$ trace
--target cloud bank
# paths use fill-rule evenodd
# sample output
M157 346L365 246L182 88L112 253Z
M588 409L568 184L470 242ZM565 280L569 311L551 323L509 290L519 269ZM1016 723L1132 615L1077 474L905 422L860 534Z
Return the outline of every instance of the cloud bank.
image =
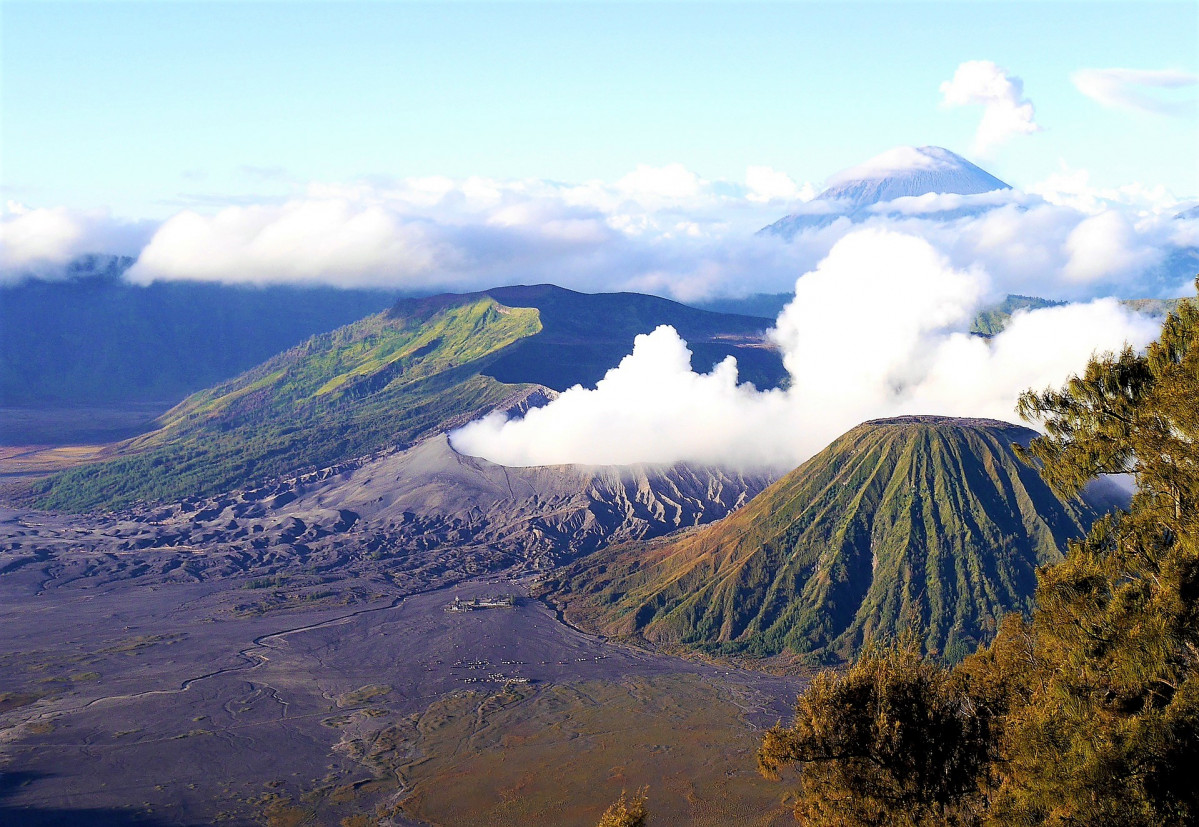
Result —
M17 202L9 201L0 215L0 283L26 277L45 278L63 277L65 265L84 254L93 253L136 255L148 241L153 231L151 223L120 221L104 210L82 211L59 207L33 209Z
M549 282L587 291L628 290L655 293L686 301L712 296L788 291L798 274L813 268L843 235L865 226L923 237L960 269L979 265L991 274L995 296L1010 292L1069 299L1107 294L1147 296L1189 294L1192 275L1157 272L1159 263L1185 236L1187 221L1174 219L1168 192L1138 188L1110 192L1089 187L1085 171L1070 171L1046 183L1039 195L1004 190L976 196L928 195L880 204L864 222L837 219L788 241L754 232L788 210L836 215L836 204L797 200L811 195L783 176L758 170L750 178L753 186L732 194L680 167L638 170L614 184L561 185L538 181L415 179L386 184L312 188L307 196L280 205L232 206L209 216L188 210L169 219L156 232L128 277L138 282L177 279L264 283L319 283L416 291L480 289L503 284Z
M707 181L678 164L661 167L641 166L613 183L591 182L575 185L537 180L420 178L339 186L313 185L305 196L279 205L231 206L209 215L187 210L164 222L128 276L139 283L165 279L333 284L418 291L472 289L507 284L547 281L582 290L639 290L698 299L742 282L752 291L763 277L786 284L789 253L778 244L756 242L752 234L773 217L797 206L814 191L767 167L750 168L745 185Z
M310 185L304 193L284 203L229 205L214 211L184 210L157 224L119 221L106 213L12 207L0 219L0 280L62 276L65 264L84 252L140 255L126 277L138 283L178 279L261 284L287 283L379 288L412 293L482 289L505 284L550 282L585 291L639 290L683 300L790 290L798 274L813 269L843 235L866 227L923 237L960 270L980 266L991 275L992 294L1025 293L1066 300L1108 295L1157 297L1188 294L1194 275L1170 264L1172 254L1199 238L1199 216L1175 219L1180 206L1163 187L1092 187L1086 171L1065 167L1028 191L999 191L978 195L933 194L897 199L842 218L845 204L812 199L814 188L768 167L750 167L743 183L707 180L679 165L639 168L611 183L430 177ZM877 176L931 161L915 151L900 149L830 179ZM826 217L789 241L757 230L794 212Z
M1128 311L1112 299L1016 314L1007 330L988 341L966 333L970 321L992 288L981 268L959 269L925 240L887 230L865 229L846 234L814 269L797 280L794 299L782 312L772 333L792 380L788 390L757 391L752 385L738 384L735 361L731 357L707 374L693 372L686 343L668 326L637 338L633 352L592 389L575 386L547 406L512 421L497 413L457 431L450 437L456 450L511 466L569 463L699 462L790 470L849 428L867 419L905 414L937 414L1012 419L1015 402L1022 390L1057 385L1082 368L1093 352L1144 346L1157 335L1158 322Z
M1195 93L1189 92L1183 100L1162 95L1161 90L1187 89L1199 85L1199 76L1177 70L1141 70L1122 68L1087 68L1073 73L1071 79L1077 89L1085 96L1106 107L1161 115L1180 116L1195 115L1198 103Z
M986 157L994 149L1014 136L1038 132L1042 129L1035 121L1033 103L1023 97L1023 81L990 61L977 60L964 62L957 67L953 78L941 84L942 106L949 107L979 105L983 106L983 115L975 136L973 152Z

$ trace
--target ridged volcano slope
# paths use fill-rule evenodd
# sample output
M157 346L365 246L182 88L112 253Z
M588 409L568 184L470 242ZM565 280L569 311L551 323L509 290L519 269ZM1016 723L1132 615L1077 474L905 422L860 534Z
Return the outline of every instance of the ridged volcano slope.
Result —
M551 594L574 619L607 632L732 654L772 655L788 651L824 660L850 657L873 637L888 637L916 622L927 648L955 660L991 636L1002 614L1030 609L1037 567L1060 560L1067 542L1082 535L1094 519L1125 499L1113 483L1092 486L1082 499L1063 503L1013 451L1013 443L1028 444L1033 431L998 421L905 417L860 424L721 523L649 545L625 545L589 555L547 583Z

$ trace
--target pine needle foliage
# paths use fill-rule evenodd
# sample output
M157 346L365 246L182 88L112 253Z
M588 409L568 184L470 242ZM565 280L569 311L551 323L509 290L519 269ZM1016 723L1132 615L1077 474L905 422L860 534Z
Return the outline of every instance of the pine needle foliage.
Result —
M798 700L795 724L786 728L777 725L767 732L758 755L759 770L767 777L777 779L785 765L801 763L800 791L795 808L796 819L815 827L870 827L874 825L920 826L974 824L982 801L978 778L986 774L991 739L988 717L977 714L959 679L935 663L921 657L919 646L912 639L906 644L868 650L845 674L823 671Z
M1011 623L992 652L980 654L972 669L997 673L1005 683L1009 711L1002 740L1001 784L994 800L994 821L1004 824L1117 823L1131 825L1187 824L1199 818L1199 792L1188 769L1199 765L1199 443L1199 308L1187 301L1166 319L1160 338L1140 357L1130 350L1093 360L1083 375L1073 379L1060 391L1024 394L1020 412L1045 422L1047 436L1031 444L1029 454L1043 463L1046 479L1062 492L1077 490L1090 475L1123 470L1134 474L1139 488L1128 512L1098 521L1086 539L1073 545L1063 564L1043 570L1037 594L1038 608L1029 624Z

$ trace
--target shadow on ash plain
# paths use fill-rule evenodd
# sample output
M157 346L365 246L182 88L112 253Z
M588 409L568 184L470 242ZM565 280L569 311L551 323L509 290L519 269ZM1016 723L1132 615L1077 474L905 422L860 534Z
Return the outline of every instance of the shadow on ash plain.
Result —
M753 812L755 823L788 823L781 790L755 777L752 754L758 728L788 715L800 682L655 655L588 636L560 622L546 605L528 598L522 583L498 574L404 590L372 574L347 573L333 591L355 605L335 605L327 595L295 604L275 601L276 585L244 577L178 582L136 570L103 577L74 572L53 553L0 574L0 820L7 824L335 824L363 814L396 825L498 823L591 824L622 788L652 786L657 823L720 824ZM497 593L518 594L516 608L453 613L443 610L455 596L465 600Z

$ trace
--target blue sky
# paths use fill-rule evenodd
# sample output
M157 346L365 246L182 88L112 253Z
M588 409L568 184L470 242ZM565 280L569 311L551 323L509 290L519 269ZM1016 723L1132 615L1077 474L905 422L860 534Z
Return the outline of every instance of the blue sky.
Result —
M1194 118L1107 107L1079 92L1070 76L1084 67L1199 72L1199 6L1191 2L957 3L589 4L567 3L23 3L3 3L2 173L3 196L35 207L110 208L123 217L163 219L182 208L281 197L310 183L435 175L549 179L561 181L614 180L640 165L680 164L708 180L744 181L746 166L765 165L816 185L836 171L898 144L938 144L968 155L981 109L941 107L939 88L964 61L989 59L1021 79L1042 131L1014 137L977 162L1017 186L1032 185L1065 165L1087 171L1094 186L1164 185L1181 198L1199 193L1199 129ZM1195 94L1193 87L1154 91L1166 99Z

